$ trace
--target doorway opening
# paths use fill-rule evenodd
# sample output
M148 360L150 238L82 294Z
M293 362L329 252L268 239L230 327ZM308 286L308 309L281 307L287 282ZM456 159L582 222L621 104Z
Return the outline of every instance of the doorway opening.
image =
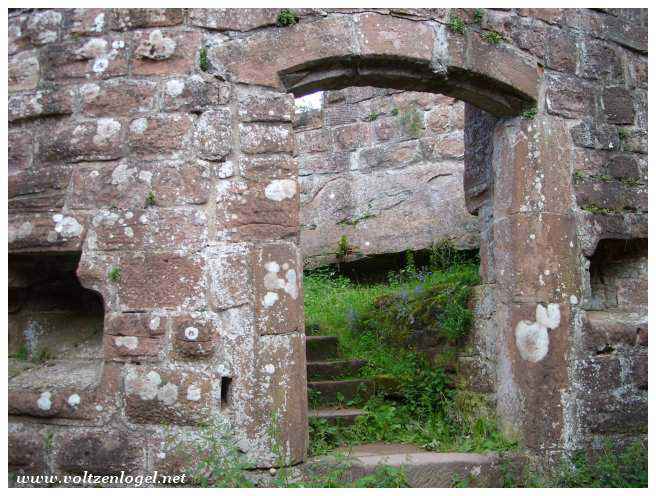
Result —
M371 442L408 443L418 450L480 450L492 437L501 449L511 446L496 430L493 404L488 379L481 380L482 367L477 367L480 352L472 335L479 281L479 219L466 210L463 185L464 159L464 103L444 95L370 87L353 87L315 93L296 99L295 131L301 196L301 250L303 255L310 422L310 454L323 454L337 447Z

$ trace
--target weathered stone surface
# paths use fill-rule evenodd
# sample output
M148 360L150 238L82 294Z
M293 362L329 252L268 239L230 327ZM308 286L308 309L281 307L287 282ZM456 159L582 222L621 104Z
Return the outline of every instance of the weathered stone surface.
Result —
M10 92L14 91L29 90L36 88L39 81L39 74L40 66L36 52L22 52L9 58L8 73L8 88Z
M128 368L125 377L126 405L126 414L132 421L146 423L173 423L182 425L195 424L207 419L212 411L213 397L212 376L204 371L189 369L181 369L169 370L159 367L153 368L145 366L134 366Z
M45 455L46 455L44 438L38 431L31 429L10 429L8 436L8 468L9 472L37 475L45 473L47 465Z
M254 295L257 312L257 323L260 334L284 334L294 332L300 332L303 326L302 313L297 302L302 299L301 288L301 279L302 269L297 248L291 244L268 244L255 254L253 272Z
M73 101L75 93L73 87L66 87L58 88L54 87L32 93L26 93L16 94L9 97L8 106L9 122L24 119L45 116L55 116L68 115L73 112Z
M201 115L195 124L192 138L197 155L206 160L222 160L229 154L232 148L231 113L227 110L210 110Z
M120 34L103 37L84 38L67 42L48 44L42 54L42 73L45 78L51 80L84 79L104 79L126 75L128 71L128 55L125 37Z
M187 138L193 124L193 118L187 114L157 114L132 120L129 124L128 143L132 151L142 156L149 157L162 155L183 149L187 143Z
M123 154L123 139L125 122L111 117L91 120L63 122L47 133L41 133L39 147L41 159L45 161L66 161L73 162L107 160L119 159Z
M616 86L617 87L609 87L604 90L603 97L604 112L609 123L618 124L634 124L635 114L631 92L624 88Z
M291 125L281 124L270 124L255 123L251 124L239 124L241 149L243 153L250 154L279 153L287 152L291 154L294 150L294 143Z
M119 474L123 471L129 474L140 474L144 467L145 459L142 440L126 433L117 433L110 435L105 431L94 430L85 432L71 432L58 436L55 462L57 469L65 473L82 475L86 471L98 475Z
M52 345L54 359L38 364L10 359L10 465L18 471L142 473L167 464L158 445L167 429L191 442L200 435L198 424L221 419L255 466L264 468L281 462L275 446L283 446L284 464L302 462L307 450L306 388L299 252L299 202L314 214L303 214L303 245L331 257L341 236L363 254L417 249L447 237L463 247L474 247L481 222L481 277L490 293L484 310L476 310L472 351L461 368L495 380L469 383L494 393L500 424L530 449L556 457L564 450L600 445L604 438L628 439L645 433L647 404L647 185L648 73L646 9L487 9L479 24L474 9L298 9L299 24L274 28L280 9L11 9L8 14L9 200L8 234L10 261L41 260L29 275L10 275L9 352L17 354L33 332L39 346ZM327 108L304 117L292 115L290 92L299 96L326 89ZM479 108L464 127L461 104L419 90L444 93ZM461 181L463 153L467 162L467 202L479 220L466 214ZM464 35L449 29L453 14L468 23ZM497 45L484 38L492 30L504 36ZM273 426L282 438L272 442Z
M268 26L276 24L277 16L280 9L263 9L191 9L189 16L190 24L210 29L221 31L247 31L261 27Z
M140 80L111 80L113 81L84 84L80 88L80 94L82 101L82 112L88 116L101 117L113 115L125 116L144 113L154 110L156 84L152 82Z
M173 353L178 357L184 359L202 359L210 357L215 354L218 343L219 334L214 323L205 318L200 318L192 316L185 316L174 319L173 324Z
M230 85L219 83L216 79L206 75L195 74L187 77L180 77L166 80L162 83L161 88L162 109L166 111L178 111L201 112L217 105L224 105L228 103L230 96Z
M219 183L217 195L217 224L220 239L245 240L260 240L288 238L296 235L298 227L298 214L299 190L297 181L292 179L274 179L270 181L250 181L226 179Z
M169 253L128 252L120 255L120 261L118 266L120 270L120 279L117 283L120 308L124 311L144 310L158 308L185 308L190 309L204 304L202 263L197 256L191 255L183 256L173 252ZM144 279L143 274L148 274L148 278Z
M192 71L198 60L197 53L200 46L200 32L186 32L155 29L135 34L132 44L134 59L132 69L132 74L145 76L154 75L171 75L186 74Z
M110 16L110 25L112 30L127 30L135 28L160 27L177 25L182 23L184 18L184 9L154 9L132 8L124 8L120 9L112 9Z
M56 42L59 37L59 33L60 25L62 21L62 17L61 13L53 10L37 11L30 15L25 26L25 31L30 40L33 45L43 45L49 43Z

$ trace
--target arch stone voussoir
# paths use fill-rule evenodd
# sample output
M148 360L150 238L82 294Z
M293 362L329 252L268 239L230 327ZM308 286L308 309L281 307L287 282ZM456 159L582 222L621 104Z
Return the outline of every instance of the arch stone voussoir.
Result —
M540 75L537 61L509 44L493 45L484 41L477 32L468 32L463 35L451 32L445 25L434 21L419 21L372 13L355 15L298 24L292 27L267 30L244 39L238 39L216 46L209 51L209 60L220 75L236 83L274 87L301 96L320 89L339 89L351 86L373 86L443 93L468 102L497 116L516 115L537 100Z

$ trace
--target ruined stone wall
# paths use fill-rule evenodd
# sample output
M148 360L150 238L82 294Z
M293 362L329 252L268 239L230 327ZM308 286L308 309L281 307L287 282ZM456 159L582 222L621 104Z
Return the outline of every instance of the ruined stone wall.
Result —
M358 256L425 249L442 240L450 240L459 248L473 249L478 246L478 220L466 211L462 183L464 164L464 103L442 95L368 87L360 88L354 87L343 90L324 92L322 109L297 110L295 122L296 146L299 162L299 175L301 210L301 249L307 267L335 261L335 254L341 236L346 236L350 243L357 247Z
M197 440L201 422L225 423L256 467L281 462L273 446L282 446L285 464L303 460L306 451L307 415L299 229L298 161L292 125L295 96L356 85L440 93L465 101L465 202L481 221L481 269L486 305L480 313L488 337L481 347L490 361L500 423L530 450L553 453L590 444L609 434L626 440L645 431L647 347L644 306L623 304L645 301L644 242L647 236L646 188L647 146L647 10L485 9L482 17L467 9L299 10L299 25L275 28L278 10L65 9L9 12L9 252L32 257L58 251L81 258L74 275L83 287L101 295L104 305L102 354L88 357L97 373L51 374L39 367L14 376L9 383L10 466L14 471L98 472L169 470L184 463L165 442L172 437L183 449ZM601 240L629 240L630 248L600 272L592 263ZM38 289L20 265L10 264L10 289ZM601 274L608 289L603 309L593 305L591 273ZM453 15L465 22L465 30L453 29ZM76 372L69 359L52 365Z

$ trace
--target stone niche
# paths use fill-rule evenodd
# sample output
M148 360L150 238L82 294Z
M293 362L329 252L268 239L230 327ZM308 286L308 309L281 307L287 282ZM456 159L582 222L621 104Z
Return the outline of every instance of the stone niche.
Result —
M633 311L646 314L648 301L647 300L648 275L647 264L647 239L604 239L599 242L596 250L590 259L590 287L591 295L588 309L595 310Z
M83 400L99 386L102 369L102 347L104 312L103 298L99 294L82 286L75 273L81 257L79 252L63 253L31 253L9 254L9 324L8 328L9 366L9 414L39 417L79 418L86 415Z

